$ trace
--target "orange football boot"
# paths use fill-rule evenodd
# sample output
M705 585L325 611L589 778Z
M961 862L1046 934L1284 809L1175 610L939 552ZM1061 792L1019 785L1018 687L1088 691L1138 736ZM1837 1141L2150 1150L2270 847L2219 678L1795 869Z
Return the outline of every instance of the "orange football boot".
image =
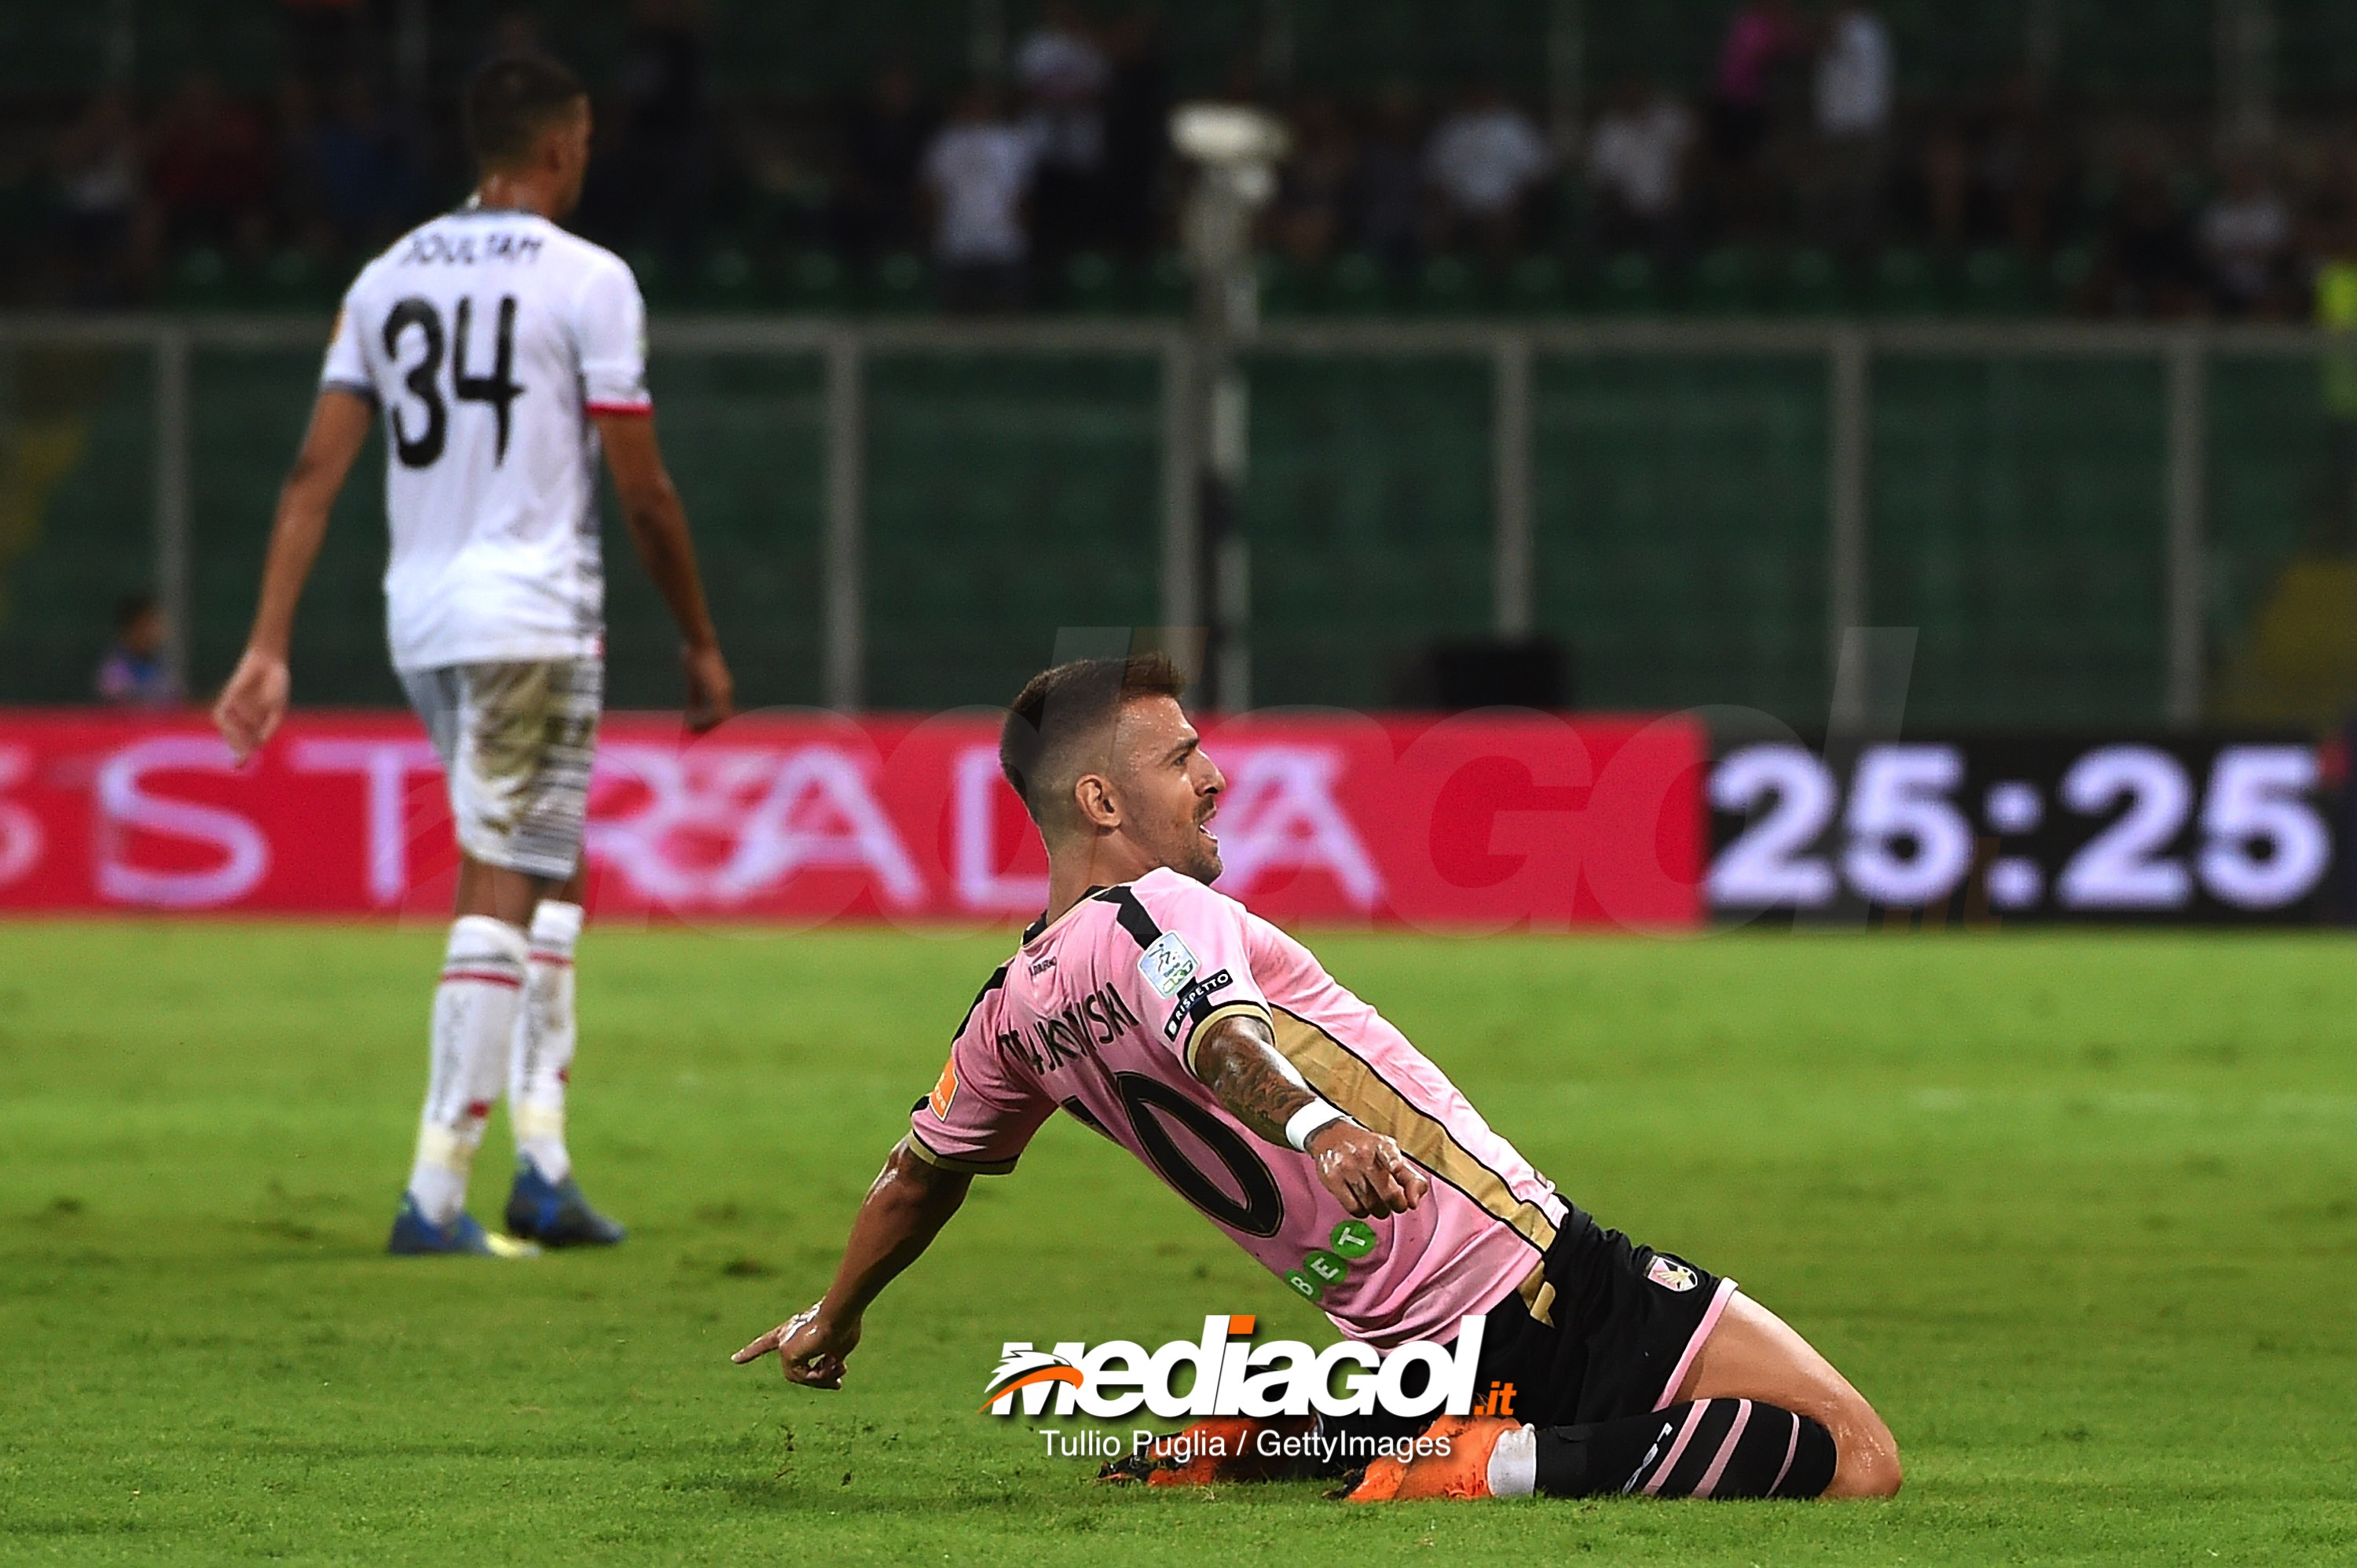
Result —
M1360 1485L1347 1495L1350 1501L1361 1502L1480 1498L1491 1496L1488 1476L1490 1461L1500 1437L1523 1424L1509 1417L1442 1415L1425 1430L1423 1439L1446 1441L1446 1452L1419 1453L1404 1461L1394 1456L1379 1456L1371 1463Z

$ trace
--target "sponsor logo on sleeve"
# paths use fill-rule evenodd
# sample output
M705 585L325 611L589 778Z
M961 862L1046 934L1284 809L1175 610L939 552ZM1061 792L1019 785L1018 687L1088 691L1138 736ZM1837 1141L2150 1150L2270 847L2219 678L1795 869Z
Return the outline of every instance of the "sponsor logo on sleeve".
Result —
M1175 997L1197 972L1199 965L1195 955L1177 932L1166 932L1145 950L1138 961L1139 972L1158 995L1167 999Z
M1175 1041L1189 1018L1195 1015L1209 998L1233 983L1232 972L1222 969L1189 985L1176 997L1172 1012L1164 1027L1166 1039Z
M1652 1283L1673 1292L1683 1293L1695 1289L1698 1283L1698 1275L1690 1266L1669 1258L1657 1256L1651 1262L1646 1275Z
M939 1079L929 1096L929 1105L937 1118L947 1121L958 1087L958 1082L953 1058L945 1064Z

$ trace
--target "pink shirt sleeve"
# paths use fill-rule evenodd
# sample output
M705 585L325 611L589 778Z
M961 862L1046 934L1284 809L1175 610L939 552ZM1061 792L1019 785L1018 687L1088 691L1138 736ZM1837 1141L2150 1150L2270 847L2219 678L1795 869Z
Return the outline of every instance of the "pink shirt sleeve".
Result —
M1191 1074L1195 1043L1208 1025L1231 1015L1246 1012L1267 1020L1270 1009L1252 967L1245 910L1239 903L1177 872L1155 872L1126 889L1135 908L1123 908L1121 923L1140 949L1132 963L1120 966L1114 980L1142 1021L1181 1056Z
M944 1169L969 1175L999 1175L1010 1172L1037 1130L1057 1108L1057 1102L997 1045L993 1027L1000 1014L996 993L1006 972L1002 970L980 995L952 1044L950 1058L931 1093L912 1106L908 1147L916 1156Z

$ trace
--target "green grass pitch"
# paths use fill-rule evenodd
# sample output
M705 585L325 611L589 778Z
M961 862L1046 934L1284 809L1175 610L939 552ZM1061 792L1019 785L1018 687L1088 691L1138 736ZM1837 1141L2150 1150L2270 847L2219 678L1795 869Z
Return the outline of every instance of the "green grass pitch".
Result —
M264 925L0 924L0 1560L21 1561L1012 1563L2348 1563L2357 1551L2357 973L2344 939L2312 936L1729 935L1693 940L1341 937L1318 940L1334 971L1400 1021L1544 1170L1608 1221L1732 1274L1813 1339L1878 1403L1903 1444L1910 1484L1889 1506L1522 1502L1350 1509L1299 1485L1178 1495L1102 1489L1028 1429L974 1412L1002 1339L1190 1337L1204 1312L1258 1312L1286 1333L1322 1338L1327 1326L1123 1155L1060 1117L1010 1178L985 1181L939 1245L874 1312L845 1392L798 1391L726 1354L817 1294L856 1202L1005 937L593 933L584 944L575 1142L588 1190L635 1227L627 1247L517 1264L380 1255L409 1149L439 932ZM475 1212L495 1219L506 1176L506 1131L495 1124L475 1187Z

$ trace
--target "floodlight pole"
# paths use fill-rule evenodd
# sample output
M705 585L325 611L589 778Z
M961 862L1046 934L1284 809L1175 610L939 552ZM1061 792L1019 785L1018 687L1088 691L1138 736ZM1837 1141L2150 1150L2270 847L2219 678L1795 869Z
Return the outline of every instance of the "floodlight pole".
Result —
M1257 332L1257 285L1251 245L1253 215L1274 191L1273 164L1285 151L1283 128L1252 110L1194 105L1173 117L1174 140L1199 166L1182 216L1182 241L1195 285L1186 392L1196 444L1193 491L1197 540L1196 607L1205 628L1203 668L1205 705L1215 712L1240 712L1251 706L1250 561L1239 509L1247 456L1248 388L1238 354ZM1195 134L1209 119L1215 141Z

